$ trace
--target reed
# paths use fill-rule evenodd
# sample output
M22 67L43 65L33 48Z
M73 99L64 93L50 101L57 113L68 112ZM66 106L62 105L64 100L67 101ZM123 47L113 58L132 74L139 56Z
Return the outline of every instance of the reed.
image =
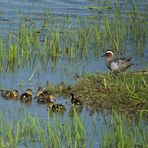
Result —
M146 146L148 138L147 133L147 129L146 125L142 125L143 115L142 111L139 118L136 122L130 120L127 115L120 114L114 110L113 111L109 118L103 119L107 122L103 125L103 120L99 121L100 125L95 121L93 127L88 127L85 124L89 122L94 122L92 121L87 121L83 118L80 118L76 111L73 109L73 115L67 118L66 120L58 114L54 114L53 116L48 115L48 119L39 119L37 115L31 115L25 112L21 115L21 119L13 118L9 119L3 116L5 115L0 113L0 130L1 134L0 139L0 146L3 147L9 146L8 147L14 146L12 147L19 147L20 145L25 146L25 144L39 147L42 146L47 147L51 146L58 147L66 147L64 146L73 147L93 147L96 140L98 141L97 146L95 143L95 146L100 147L115 147L138 146L138 145L143 147ZM101 132L94 132L97 128L97 127L102 125L103 126ZM17 111L17 115L15 112L15 116L19 116L18 113ZM95 115L93 115L94 120L96 119Z
M103 127L102 133L106 133L102 135L102 147L123 147L121 148L128 147L145 147L147 146L147 142L146 141L148 137L142 136L141 138L141 135L145 135L145 133L146 131L147 133L147 126L144 126L145 131L144 130L141 131L141 124L138 123L141 122L141 118L142 116L139 117L139 122L136 122L135 126L133 128L131 125L132 123L129 119L128 121L125 115L120 115L115 111L113 111L113 116L111 118L109 125L110 126L109 130L107 130ZM105 131L107 132L104 132Z
M125 53L128 47L129 41L133 51L136 50L142 53L144 52L147 35L147 25L146 16L141 14L136 5L134 1L131 2L133 6L133 10L127 11L127 16L121 12L119 3L116 0L114 3L114 10L111 14L111 10L106 10L106 6L109 7L110 3L105 3L100 12L106 11L108 15L100 17L100 20L91 19L88 17L78 18L73 21L69 16L65 18L55 17L52 13L45 10L44 20L43 20L39 29L36 22L30 18L26 20L25 16L20 19L19 26L17 34L10 33L9 32L5 40L2 36L0 42L0 62L4 65L0 68L0 72L15 71L20 68L29 67L33 69L39 64L41 64L43 70L46 70L49 65L48 63L51 62L51 67L54 71L57 63L57 60L63 58L74 63L78 60L97 58L102 51L110 48L115 51ZM95 9L93 6L91 9Z

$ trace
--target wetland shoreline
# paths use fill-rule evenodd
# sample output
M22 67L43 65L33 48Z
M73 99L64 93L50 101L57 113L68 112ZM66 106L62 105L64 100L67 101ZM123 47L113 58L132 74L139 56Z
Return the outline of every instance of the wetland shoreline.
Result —
M130 73L128 72L129 73L111 74L93 74L82 77L81 79L71 86L64 83L59 84L55 85L51 84L46 84L45 88L49 90L56 95L57 95L68 98L70 93L74 93L82 102L84 106L88 106L92 108L95 111L100 111L106 109L116 109L122 112L128 112L128 113L136 115L137 114L141 112L139 111L145 110L147 113L148 107L148 93L147 95L148 89L148 79L147 72Z

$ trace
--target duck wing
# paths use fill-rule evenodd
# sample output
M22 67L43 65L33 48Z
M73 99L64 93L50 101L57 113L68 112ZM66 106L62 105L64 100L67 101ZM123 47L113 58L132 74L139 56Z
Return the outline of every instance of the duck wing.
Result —
M121 65L126 62L130 62L131 58L132 57L128 58L117 58L113 60L115 64L116 63L117 65Z

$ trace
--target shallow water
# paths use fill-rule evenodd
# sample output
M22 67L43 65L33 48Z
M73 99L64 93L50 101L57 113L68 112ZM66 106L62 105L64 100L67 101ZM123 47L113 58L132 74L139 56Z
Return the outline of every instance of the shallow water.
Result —
M70 103L67 99L59 98L55 102L61 103L65 106L67 110L66 111L59 114L55 113L50 113L47 107L47 104L37 104L36 100L34 99L31 104L27 104L21 103L20 103L19 99L18 101L6 100L0 97L0 113L2 113L5 120L15 123L19 120L21 121L24 116L24 113L28 113L32 115L32 117L36 117L36 116L40 119L41 125L46 127L47 126L48 120L49 119L52 127L54 124L54 119L56 118L58 123L61 125L65 125L70 119L74 125L74 121ZM116 123L114 119L115 118L110 111L105 110L101 112L97 113L98 112L92 112L91 108L87 108L83 107L82 110L76 111L79 116L80 121L82 122L84 121L83 125L84 125L86 140L86 146L87 148L92 147L96 148L101 147L101 145L104 141L101 140L103 135L107 133L112 128L116 128L114 124L114 121L116 125ZM42 143L34 142L29 141L28 143L20 142L19 141L18 147L43 147ZM147 124L147 120L143 119L141 119L140 124L141 130L142 132L144 127L146 130ZM125 118L122 119L122 115L121 118L123 121L123 124L125 121L125 125L123 125L124 131L126 131L126 128L130 128L125 119ZM132 126L131 125L132 131L136 132L137 129L135 127L136 123L134 122L135 121L131 122ZM64 143L63 142L62 147L66 144ZM104 134L101 132L104 131ZM46 130L46 128L45 127L45 132ZM2 128L1 131L3 131Z
M90 6L99 5L103 6L103 1L99 1L95 0L91 1L87 0L76 1L78 0L70 1L64 1L66 0L61 1L57 0L53 2L52 0L40 1L41 0L36 1L32 0L33 1L24 0L26 1L11 0L13 1L7 0L3 0L1 1L0 2L0 35L5 37L7 33L15 32L15 34L18 30L19 24L20 19L24 17L33 19L38 25L39 29L40 28L41 22L42 20L46 19L45 14L43 14L47 11L51 11L55 16L67 17L68 16L74 20L72 25L75 25L75 21L78 17L91 16L98 16L98 11L91 9L89 9L85 6ZM55 68L56 70L54 73L58 78L62 76L63 77L59 80L64 79L63 81L68 78L64 78L65 74L63 71L66 69L69 77L73 74L70 73L76 74L75 73L81 74L83 70L83 72L90 73L102 72L106 72L110 71L106 68L104 60L100 55L104 53L98 53L97 57L94 57L94 55L92 55L86 59L80 59L75 63L70 63L62 58L59 58ZM146 41L146 42L143 53L139 52L129 45L126 50L125 54L120 56L128 57L132 57L135 64L131 69L132 71L134 70L138 71L147 69L148 57L148 41ZM139 9L142 14L147 14L147 9L148 5L146 1L143 0L139 2L140 1L136 0L135 2L138 6ZM124 15L125 12L125 18L126 16L126 11L129 11L133 9L132 4L129 2L120 2L120 8L124 11L122 11ZM114 11L114 2L113 0L109 2L109 4L112 8L110 11L110 16ZM51 74L52 76L52 73L50 69L48 72L50 77ZM58 82L56 77L51 79L56 81L57 82ZM27 74L28 73L32 73L32 71L27 70ZM22 73L25 71L26 74L26 70L22 69ZM103 15L108 12L105 10ZM49 70L51 67L51 65L49 65ZM73 70L71 70L71 66ZM47 79L46 75L45 78Z
M56 16L64 17L69 16L73 19L74 23L77 17L92 16L98 16L98 11L86 8L83 6L98 5L99 3L97 0L72 0L74 1L68 0L57 0L53 1L49 0L27 0L23 1L17 0L0 0L0 36L5 37L7 33L14 32L16 33L18 28L20 19L24 17L34 19L40 28L40 21L46 18L44 14L45 10L49 10ZM1 74L0 79L0 85L5 89L17 89L21 94L28 88L32 88L35 94L37 89L40 85L44 86L47 80L50 83L56 84L61 82L65 82L69 84L75 83L74 75L78 74L81 75L90 73L90 74L99 72L104 73L109 72L105 65L105 60L101 57L102 52L96 58L92 55L86 59L79 59L74 63L70 63L65 59L59 57L58 61L53 71L50 63L46 71L42 71L42 65L39 66L39 70L37 70L30 81L29 80L37 66L34 69L28 68L19 69L19 71ZM28 112L32 114L37 114L40 119L46 119L48 115L47 105L37 104L35 99L30 105L23 104L18 101L5 100L0 97L0 107L4 112L8 112L8 110L18 109L22 110L23 109ZM135 65L131 67L130 71L137 71L146 70L148 67L148 42L147 40L144 51L144 54L134 51L130 51L130 45L126 53L122 56L132 57L132 60ZM103 123L105 117L108 118L107 112L103 112L98 114L94 113L97 119L97 124L101 126L97 126L97 132L99 134L94 136L95 141L94 147L99 147L100 143L97 137L98 137L102 127ZM81 118L84 117L88 121L86 125L89 135L93 134L90 131L93 123L91 122L93 118L90 114L90 109L86 110L85 106L79 114ZM70 109L70 104L68 100L69 99L57 98L57 102L62 104L66 106L67 110L64 114L64 118L68 118ZM148 3L144 0L140 1L136 0L136 4L138 4L140 11L144 14L148 13L147 12ZM128 2L121 2L120 4L123 11L126 15L126 11L132 9L132 5ZM114 6L113 1L111 1L111 6ZM103 5L103 0L99 4ZM113 13L114 9L111 10Z
M29 113L33 116L35 117L37 115L39 119L40 119L42 124L47 125L48 117L50 117L51 125L53 125L55 116L59 116L58 118L58 122L61 124L66 122L70 119L73 120L73 115L70 103L67 99L59 98L56 101L56 102L61 103L66 106L66 111L62 113L59 115L56 113L52 113L51 115L48 109L47 104L39 104L35 101L37 100L33 100L31 104L28 104L20 103L19 99L18 101L6 100L0 97L0 112L4 115L5 119L6 119L11 122L12 120L14 121L21 120L24 115L24 112ZM86 143L88 148L90 146L92 141L93 141L93 143L94 147L98 147L100 144L100 132L101 134L103 124L106 124L107 127L106 121L109 116L109 112L106 111L98 113L92 112L91 109L83 107L81 110L80 108L78 112L77 112L81 120L85 121L85 126L84 126L86 133L86 138L89 139ZM28 146L31 147L31 145L32 144L33 147L40 147L40 144L37 143L28 143ZM20 144L19 148L20 147L25 145L24 144Z

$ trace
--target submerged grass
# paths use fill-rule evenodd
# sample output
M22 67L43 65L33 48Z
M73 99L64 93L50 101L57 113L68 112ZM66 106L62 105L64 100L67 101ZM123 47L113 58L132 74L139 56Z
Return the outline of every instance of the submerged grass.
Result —
M17 147L21 146L24 147L28 146L37 147L56 147L54 148L65 147L103 147L135 147L139 146L142 147L147 146L148 137L147 135L148 129L146 125L143 125L141 120L143 116L141 113L140 118L134 125L134 122L128 119L126 115L120 115L114 110L110 118L106 118L106 124L102 124L104 121L95 122L93 127L88 127L84 124L88 123L85 119L79 117L76 111L74 110L73 116L69 117L66 120L61 118L57 113L54 117L49 115L47 119L41 121L37 116L32 115L24 113L19 120L13 117L11 120L4 117L4 114L0 114L0 147L4 148L5 147ZM101 128L98 126L103 126L102 130L98 132L92 132L97 130L95 128ZM93 136L93 139L89 138ZM90 123L94 121L89 121ZM96 118L94 114L94 118Z

